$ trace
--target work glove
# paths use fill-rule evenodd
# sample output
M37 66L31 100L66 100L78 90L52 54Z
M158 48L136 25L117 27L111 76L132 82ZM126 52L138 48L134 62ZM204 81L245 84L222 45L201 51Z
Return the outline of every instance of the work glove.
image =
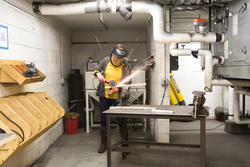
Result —
M118 92L118 88L116 87L113 88L109 90L108 89L108 94L110 97L113 93Z
M105 82L105 79L102 74L98 72L96 75L98 80L100 81L98 82Z

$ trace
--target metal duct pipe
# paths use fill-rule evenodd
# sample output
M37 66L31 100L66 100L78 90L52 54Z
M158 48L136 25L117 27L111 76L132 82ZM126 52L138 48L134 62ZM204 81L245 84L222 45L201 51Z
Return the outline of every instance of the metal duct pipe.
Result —
M184 42L188 42L186 43L193 42L205 42L210 43L219 42L223 42L224 40L224 36L223 34L209 33L205 35L198 34L196 33L192 34L188 33L172 33L165 31L164 18L164 14L163 9L159 4L151 2L132 2L132 12L135 13L141 13L150 14L153 18L153 34L155 41L159 42L160 43L168 43L177 42L175 43Z
M155 41L160 43L183 42L205 42L209 43L218 42L224 42L224 35L222 34L209 33L205 35L185 33L172 33L165 31L164 18L164 11L163 7L156 3L150 2L132 2L132 13L139 13L150 14L153 18L153 34ZM39 5L39 10L42 15L68 15L79 14L92 13L103 12L112 10L112 12L117 12L120 6L130 6L130 4L114 1L116 2L112 3L111 1L105 2L104 0L100 0L95 2L85 2L65 4L56 5L50 4L45 4ZM36 11L37 7L33 5L34 11ZM129 18L132 16L128 15L125 15ZM121 12L124 14L124 11Z
M135 13L140 13L149 14L152 16L153 20L153 34L155 41L159 42L159 43L184 42L191 42L191 34L187 33L170 33L165 31L164 18L164 14L163 9L159 4L151 2L132 2L132 12Z
M190 56L195 53L197 56L201 56L205 57L205 86L204 90L208 92L210 92L212 89L211 80L212 82L213 68L213 61L212 56L213 56L211 51L209 50L203 50L193 51L190 49L177 49L177 44L175 43L171 43L170 46L170 54L173 56Z
M60 4L57 5L53 4L45 4L39 5L39 10L42 15L68 15L81 14L90 13L105 12L107 8L107 7L106 3L103 1L96 2L96 1L94 2L82 2L78 3Z

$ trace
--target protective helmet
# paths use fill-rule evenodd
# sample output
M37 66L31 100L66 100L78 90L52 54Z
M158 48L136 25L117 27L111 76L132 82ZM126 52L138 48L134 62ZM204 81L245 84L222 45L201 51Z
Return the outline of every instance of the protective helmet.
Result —
M119 58L126 58L128 55L128 53L124 46L121 44L120 44L116 45L116 46L112 48L111 52L116 56Z

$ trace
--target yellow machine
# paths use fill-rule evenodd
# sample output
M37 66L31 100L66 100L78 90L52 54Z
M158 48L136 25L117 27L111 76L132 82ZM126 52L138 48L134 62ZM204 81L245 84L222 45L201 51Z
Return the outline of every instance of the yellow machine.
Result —
M171 105L177 105L177 103L180 105L185 105L185 102L180 90L174 78L172 73L170 73L170 87L171 85L170 92L170 101Z

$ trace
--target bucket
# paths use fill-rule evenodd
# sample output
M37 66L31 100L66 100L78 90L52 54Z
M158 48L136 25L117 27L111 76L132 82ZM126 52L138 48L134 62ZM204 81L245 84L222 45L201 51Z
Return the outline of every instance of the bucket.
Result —
M70 112L71 113L67 113L64 118L64 127L66 134L71 135L69 134L74 134L78 133L78 119L79 115L78 113Z

